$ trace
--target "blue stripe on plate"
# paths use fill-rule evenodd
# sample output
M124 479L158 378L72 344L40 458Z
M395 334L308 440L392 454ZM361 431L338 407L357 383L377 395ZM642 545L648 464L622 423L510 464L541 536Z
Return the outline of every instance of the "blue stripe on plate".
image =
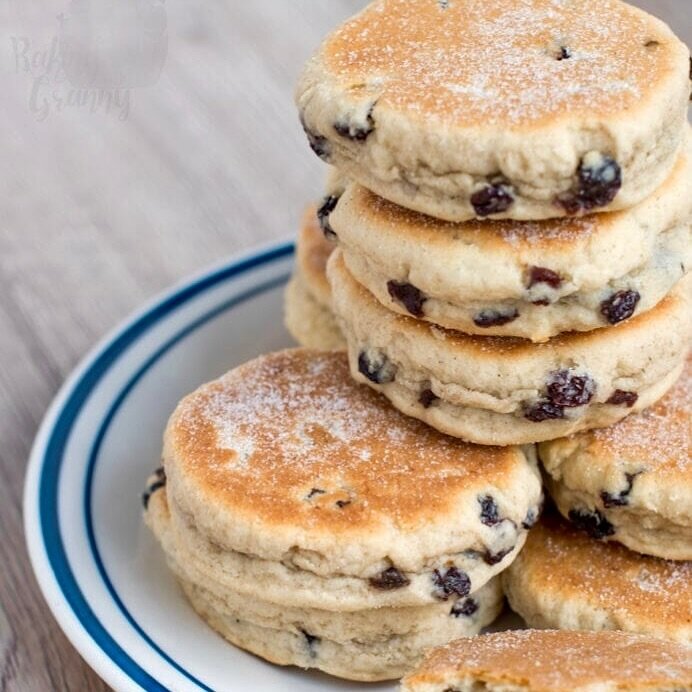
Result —
M118 358L153 326L192 299L217 285L247 272L291 255L294 249L293 244L284 244L213 272L180 289L157 304L118 334L92 360L91 364L73 387L57 417L49 437L41 466L39 486L39 513L41 532L47 557L59 586L75 616L102 651L126 674L143 689L155 692L167 692L165 688L143 669L118 645L92 611L78 585L68 561L59 525L58 500L60 474L65 449L74 424L94 388ZM287 277L281 277L220 306L195 321L162 346L137 372L125 386L111 406L93 444L88 464L85 486L84 505L87 534L95 562L109 592L125 617L144 640L173 667L202 689L211 692L209 688L184 670L154 643L131 616L118 596L105 570L94 538L90 499L94 468L102 440L115 413L135 384L152 364L176 343L214 317L263 291L269 290L284 281Z

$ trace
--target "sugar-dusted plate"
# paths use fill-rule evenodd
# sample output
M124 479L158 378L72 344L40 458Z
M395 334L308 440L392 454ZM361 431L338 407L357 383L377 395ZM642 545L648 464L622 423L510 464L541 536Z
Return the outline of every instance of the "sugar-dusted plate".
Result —
M24 496L25 530L33 567L45 597L60 626L88 663L117 691L148 690L243 692L254 690L305 692L320 690L396 690L395 684L366 685L344 682L315 673L274 666L229 645L199 620L184 600L164 564L163 556L141 520L141 494L145 478L158 464L162 432L167 419L178 400L200 384L259 354L292 344L282 324L282 291L293 262L293 245L283 243L228 262L170 290L126 322L97 346L66 382L47 414L32 449Z

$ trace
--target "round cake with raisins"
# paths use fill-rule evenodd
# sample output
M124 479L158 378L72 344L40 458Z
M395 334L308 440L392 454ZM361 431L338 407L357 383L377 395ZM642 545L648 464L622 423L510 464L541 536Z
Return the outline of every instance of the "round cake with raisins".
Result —
M331 307L331 292L326 275L326 263L335 246L325 235L320 227L316 206L310 206L305 210L296 244L296 262L293 274L285 290L284 311L284 319L287 329L298 343L306 347L326 350L344 348L345 341L336 320Z
M150 479L145 496L145 517L193 605L211 625L236 644L275 662L316 668L354 679L387 679L403 675L428 647L475 633L495 618L503 602L495 577L515 559L539 513L543 493L533 448L475 446L442 434L392 408L385 398L351 380L346 353L297 349L265 355L235 369L184 398L169 421L164 439L163 468Z
M403 680L401 692L509 692L593 692L601 690L678 692L692 688L692 661L688 647L626 632L589 632L548 630L501 631L465 641L460 640L430 652L421 666Z
M327 223L343 252L344 260L351 274L388 309L469 334L523 337L539 343L567 331L587 331L621 322L656 306L692 267L692 139L689 128L686 146L665 183L644 201L629 210L533 222L495 221L445 222L399 207L357 184L348 185L336 204L332 201Z
M337 249L329 260L327 270L332 288L334 308L347 340L352 374L356 379L383 393L398 409L446 433L479 444L497 445L522 444L558 438L583 430L607 426L658 401L675 382L681 373L689 347L692 329L688 279L650 311L618 324L589 332L562 334L540 345L523 339L469 335L449 330L389 310L353 278L345 264L341 249Z
M209 555L208 545L178 526L165 492L154 491L148 504L146 519L165 552L168 565L192 606L209 625L231 643L276 664L319 669L339 677L366 681L397 678L410 669L425 649L432 645L475 634L497 617L503 606L504 599L499 576L492 578L471 595L444 599L422 606L384 607L334 611L323 608L318 588L326 579L314 576L303 579L297 591L288 591L284 600L277 592L277 584L286 587L285 573L291 569L278 563L256 561L248 565L249 558L218 550ZM402 580L392 571L378 586L396 589ZM350 579L342 578L333 585L348 590ZM313 607L285 604L301 602L301 596ZM249 581L256 582L248 592Z
M683 375L673 388L654 406L630 417L612 427L587 432L541 444L539 448L540 457L547 472L547 486L561 513L600 539L617 541L636 551L672 560L692 560L692 358L688 358Z
M307 65L297 87L296 102L313 151L376 194L407 208L453 222L481 218L541 219L629 208L649 196L668 176L683 143L690 91L689 50L663 22L619 0L376 0L329 35Z
M547 512L532 531L519 557L503 575L503 585L512 609L522 616L529 626L543 628L603 630L625 630L692 645L692 561L670 561L639 554L615 543L608 543L596 539L610 533L609 523L598 517L574 516L575 525L571 525L555 512Z

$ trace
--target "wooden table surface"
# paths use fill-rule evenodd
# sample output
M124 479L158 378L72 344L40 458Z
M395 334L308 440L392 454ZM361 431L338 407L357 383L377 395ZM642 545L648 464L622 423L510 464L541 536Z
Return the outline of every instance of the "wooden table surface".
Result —
M56 68L57 37L79 40L81 8L114 4L105 0L6 0L0 6L0 190L0 526L0 692L107 690L65 639L40 595L26 556L22 526L22 487L27 455L41 416L64 378L97 339L148 297L187 274L232 253L294 232L304 202L319 194L324 168L308 149L293 107L292 88L301 64L329 28L365 3L359 0L228 0L224 2L140 0L137 6L146 13L129 26L155 48L123 78L154 82L122 93L105 89L112 99L93 100L93 87L78 93ZM689 45L692 40L692 11L688 0L641 0L637 2L667 20ZM156 28L162 17L167 21L167 51Z

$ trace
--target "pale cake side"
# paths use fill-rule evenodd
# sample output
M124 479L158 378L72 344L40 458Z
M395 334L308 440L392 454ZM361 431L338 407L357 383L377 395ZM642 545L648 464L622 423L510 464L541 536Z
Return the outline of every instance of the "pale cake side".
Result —
M326 307L330 307L331 297L331 291L326 275L326 265L335 245L326 238L318 219L316 205L310 205L304 211L296 245L296 260L297 268L314 297Z
M648 312L608 328L579 333L566 333L538 345L524 339L474 336L448 330L389 311L352 277L338 249L327 264L333 291L334 307L347 340L352 374L359 381L383 393L404 413L422 420L443 432L481 444L523 444L566 436L578 431L610 425L658 400L672 386L682 370L690 342L692 319L686 287L675 291ZM635 400L631 405L612 397L619 391L629 392Z
M688 137L687 146L667 180L649 198L628 210L585 216L529 222L506 220L457 223L443 222L398 206L355 184L348 185L327 216L351 273L388 309L470 334L525 337L538 343L565 331L587 331L623 321L658 304L692 267L692 137Z
M377 194L410 209L453 221L490 217L527 220L629 207L645 198L660 185L672 167L683 138L690 87L688 50L661 21L618 0L523 0L520 4L494 0L377 0L329 35L303 72L295 98L313 151Z
M544 443L539 446L539 455L548 474L548 488L562 514L582 521L583 526L603 539L617 541L636 551L668 559L692 560L692 358L688 358L684 372L673 388L654 406L627 418L614 426ZM618 396L628 398L622 391Z
M326 276L326 263L334 248L334 243L326 238L318 220L316 205L309 205L304 212L296 243L296 262L293 274L286 287L284 294L284 324L293 337L301 346L326 350L345 348L345 343L331 306L331 292Z
M300 601L301 591L292 591L283 583L275 589L265 587L273 582L271 577L278 565L269 565L269 579L252 580L260 588L248 590L252 584L239 573L226 571L223 553L217 549L213 557L215 569L211 569L201 552L185 553L168 507L165 491L159 489L154 492L145 515L148 524L163 549L169 566L194 608L204 620L232 643L278 664L320 669L348 679L376 680L400 677L418 661L426 649L460 637L473 636L496 618L502 608L504 598L498 577L492 579L472 595L457 599L439 600L416 606L388 607L381 600L355 610L331 608L335 591L330 591L330 581L311 585L311 601Z

